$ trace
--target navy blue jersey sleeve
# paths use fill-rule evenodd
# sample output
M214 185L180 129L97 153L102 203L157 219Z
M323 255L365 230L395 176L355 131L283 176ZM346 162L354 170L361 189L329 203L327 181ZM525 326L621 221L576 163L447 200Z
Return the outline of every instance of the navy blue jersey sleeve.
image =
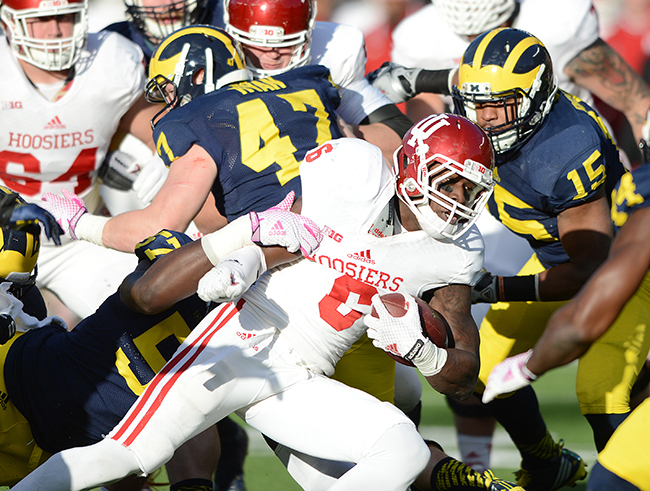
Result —
M185 120L176 118L176 114L173 111L163 117L161 121L155 127L153 136L158 154L162 159L166 166L170 166L173 161L187 153L194 143L196 143L200 138L187 124Z
M637 168L633 171L622 176L612 193L611 217L616 231L626 223L630 215L636 210L650 206L650 165L644 165Z
M618 150L595 111L578 99L561 92L551 111L544 121L522 148L512 153L498 156L497 168L494 174L497 184L488 204L489 212L511 230L527 240L544 266L548 268L569 260L561 244L557 218L563 211L591 200L604 188L607 197L625 170L620 160Z
M552 192L549 197L549 205L558 214L565 210L589 201L605 186L607 174L604 153L597 141L591 144L586 144L581 147L581 151L571 156L571 159L556 176L556 180ZM566 143L567 147L571 148L570 144ZM566 153L573 153L571 150Z

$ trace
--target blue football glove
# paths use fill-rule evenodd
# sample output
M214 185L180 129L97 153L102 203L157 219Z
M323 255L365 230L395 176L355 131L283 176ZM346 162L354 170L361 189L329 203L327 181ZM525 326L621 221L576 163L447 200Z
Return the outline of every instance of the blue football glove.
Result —
M12 228L20 229L27 226L41 224L47 238L51 240L57 245L61 244L60 236L64 233L63 229L59 226L52 214L35 204L24 204L15 207L9 216L6 226Z

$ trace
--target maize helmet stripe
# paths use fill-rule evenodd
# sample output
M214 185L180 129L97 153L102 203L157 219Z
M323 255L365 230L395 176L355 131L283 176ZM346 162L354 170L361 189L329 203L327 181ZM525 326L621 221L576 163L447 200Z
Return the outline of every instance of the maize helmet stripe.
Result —
M542 63L549 67L548 51L539 48L544 45L537 39L519 30L519 36L512 36L512 30L497 29L486 34L484 40L476 45L474 50L466 52L461 62L466 68L460 75L463 79L458 81L460 85L471 80L471 83L490 82L492 92L510 91L513 87L530 88ZM504 44L509 48L502 50L493 49L495 45L499 46ZM502 37L509 36L510 42L504 43Z
M504 110L507 103L515 112L505 112L505 122L485 128L499 154L518 147L523 144L550 111L557 92L557 82L553 73L552 61L547 50L541 41L528 32L512 28L499 28L479 36L470 43L461 60L458 74L459 84L452 88L456 112L477 122L477 111L483 103L498 103Z
M232 54L227 64L239 69L245 69L246 67L238 47L230 36L226 35L223 31L206 26L190 26L175 33L167 37L157 49L158 55L152 59L149 70L149 76L152 78L158 75L163 75L172 80L178 59L179 51L174 47L169 48L178 38L183 37L186 42L191 44L194 36L210 36L215 38L222 42Z

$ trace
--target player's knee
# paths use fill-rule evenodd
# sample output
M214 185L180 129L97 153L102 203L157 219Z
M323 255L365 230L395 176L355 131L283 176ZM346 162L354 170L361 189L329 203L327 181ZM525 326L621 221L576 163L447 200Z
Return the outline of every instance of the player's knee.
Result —
M414 409L420 401L422 393L422 383L415 369L400 364L396 364L395 371L395 385L394 404L405 413L408 413Z
M378 442L377 446L384 447L378 451L383 451L390 456L390 465L394 466L403 476L412 481L423 471L427 464L431 455L429 449L424 441L415 428L410 424L398 424L391 427L382 437Z
M84 475L77 476L73 474L71 478L72 487L81 489L86 482L109 482L118 480L134 474L139 475L144 475L137 456L128 448L109 438L107 438L97 443L89 446L70 449L61 453L64 461L74 463L69 468L85 469ZM79 465L83 462L88 464ZM97 472L97 476L92 475Z
M446 396L446 401L451 410L458 416L469 418L483 418L491 416L490 408L487 405L480 403L480 399L473 397L465 401L460 401Z

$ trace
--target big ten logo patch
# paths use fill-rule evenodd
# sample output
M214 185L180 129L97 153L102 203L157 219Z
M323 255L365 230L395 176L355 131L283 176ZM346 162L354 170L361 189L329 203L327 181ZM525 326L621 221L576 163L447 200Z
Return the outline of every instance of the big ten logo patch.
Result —
M0 102L2 110L17 109L22 109L23 106L21 101L2 101Z

